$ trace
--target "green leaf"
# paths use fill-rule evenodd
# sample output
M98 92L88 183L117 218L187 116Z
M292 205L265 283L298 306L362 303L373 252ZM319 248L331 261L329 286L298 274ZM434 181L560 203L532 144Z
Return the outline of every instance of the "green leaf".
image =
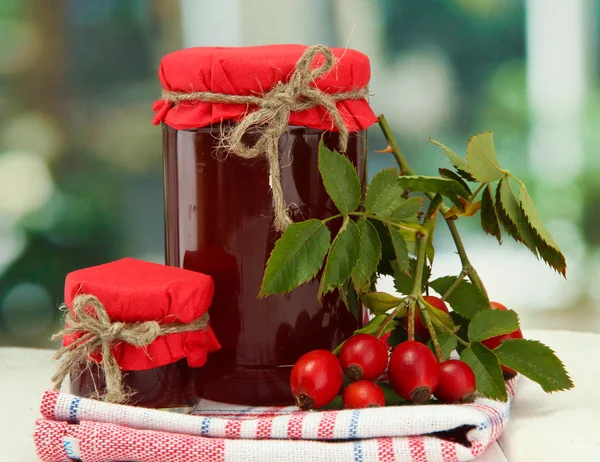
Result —
M396 262L392 263L394 280L394 284L397 291L406 295L411 294L414 282L414 278L416 266L416 259L410 257L409 262L408 271L406 272L399 268ZM431 275L431 269L427 263L424 267L422 287L421 288L421 292L425 292L425 287Z
M341 395L337 395L333 400L324 406L323 406L318 409L321 411L325 411L342 410L343 408L343 400Z
M352 273L352 280L358 291L369 283L378 266L382 253L382 246L376 228L367 219L361 218L356 224L359 235L359 257Z
M391 333L390 337L388 339L388 344L393 348L400 344L408 339L407 331L403 324L399 323L396 327Z
M508 401L508 396L502 372L498 360L492 351L479 342L475 342L462 351L460 356L461 360L468 364L475 373L477 390L485 396L492 399L503 401Z
M394 206L400 198L400 202L405 201L402 197L403 190L399 185L397 181L398 177L398 171L394 168L386 168L375 175L368 187L364 206L366 211L380 215L384 217L388 216L395 207Z
M522 374L531 380L539 384L545 392L551 392L570 389L574 386L562 362L550 348L538 341L522 339L512 339L503 341L494 351L501 364L514 370Z
M395 253L396 261L400 269L404 271L408 271L409 263L409 257L408 250L406 242L404 238L398 229L393 226L388 226L393 246Z
M457 340L455 336L448 333L443 332L437 334L437 338L441 348L444 360L448 360L451 354L457 347ZM431 338L426 344L435 355L435 349Z
M538 256L535 243L529 227L529 224L511 187L510 182L508 177L504 177L499 183L496 190L496 210L503 226L507 233L515 240L524 244L536 257Z
M468 332L468 337L471 342L480 341L499 335L511 333L519 329L519 320L516 312L512 310L482 310L474 315L469 325Z
M326 190L338 209L343 215L353 211L358 207L361 197L361 191L359 178L353 165L347 157L327 148L321 139L319 146L319 150L318 167Z
M370 219L368 220L377 231L381 243L382 255L377 268L377 274L393 275L394 271L392 266L392 262L395 261L395 253L389 230L386 225L379 221Z
M393 388L390 383L384 382L377 382L377 384L382 390L384 394L385 400L385 406L394 406L398 405L409 404L409 402L405 400L397 394Z
M469 170L469 166L467 162L461 157L455 153L452 149L445 145L434 140L430 139L430 143L431 142L444 150L451 163L457 170L462 177L469 181L475 181L475 180Z
M482 194L481 217L481 225L485 233L493 235L501 245L502 242L502 237L499 220L493 200L492 187L489 183L484 189Z
M433 244L434 240L435 227L433 227L429 233L427 240L426 249L426 256L430 263L431 264L433 265L433 261L435 256L435 249ZM436 217L434 217L434 222L436 219Z
M396 220L403 220L415 217L422 207L424 203L425 199L422 197L412 197L408 199L403 201L390 215L391 219Z
M361 310L362 306L358 295L355 290L354 285L347 281L343 286L339 288L338 292L340 297L350 313L353 315L355 319L360 320Z
M442 325L448 330L455 332L455 326L453 320L448 313L444 312L444 311L434 307L425 300L419 300L425 306L433 324L435 327L438 323Z
M387 293L383 292L371 292L360 295L361 300L368 309L375 314L382 314L393 308L397 307L402 301L402 299L393 296Z
M447 197L460 208L462 209L462 205L458 197L469 198L470 192L464 188L461 184L453 180L438 177L426 176L402 176L397 179L401 187L408 189L413 192L421 192L438 193Z
M373 318L364 326L360 329L355 330L353 334L364 333L372 335L376 333L388 316L383 314L382 315L378 315ZM396 327L397 323L393 322L389 324L393 325L391 329L386 328L386 333L392 330Z
M451 307L463 317L470 319L479 311L489 308L489 300L486 299L485 293L476 286L463 279L451 293L447 300ZM453 276L446 276L432 281L430 285L437 293L443 296L458 277Z
M332 243L321 279L319 290L319 299L332 290L343 285L351 276L353 270L357 263L359 255L360 238L358 229L354 221L346 217L340 230Z
M476 135L470 138L468 142L466 158L469 165L469 171L478 182L483 183L493 182L502 178L504 174L499 165L493 139L493 132L484 132L486 133Z
M521 185L519 195L521 208L527 219L530 228L532 232L534 241L541 257L550 266L565 277L566 273L566 260L550 233L545 226L524 185Z
M442 177L456 181L461 184L464 188L466 190L470 192L471 194L471 190L469 186L463 178L452 170L444 168L439 168L438 170L440 174Z
M323 260L329 248L331 237L329 230L320 220L312 219L305 221L291 224L277 241L268 261L266 267L259 297L275 294L283 294L312 279L317 273L323 264Z
M454 323L457 328L455 334L468 343L468 327L470 320L462 316L455 311L451 311L450 315ZM465 348L462 343L458 343L456 348L459 353Z

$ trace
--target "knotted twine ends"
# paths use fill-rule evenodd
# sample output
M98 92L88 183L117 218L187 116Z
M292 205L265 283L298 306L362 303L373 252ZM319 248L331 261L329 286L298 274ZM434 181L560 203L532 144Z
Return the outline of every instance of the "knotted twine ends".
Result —
M331 49L323 45L314 45L307 48L297 62L294 70L288 82L278 82L268 92L261 96L248 96L224 94L208 92L179 92L163 90L162 100L176 104L186 101L199 101L209 103L234 104L244 104L258 107L253 111L249 112L222 137L222 145L229 151L243 158L252 159L264 155L268 161L272 196L272 205L274 213L274 228L282 233L292 221L283 194L278 146L280 138L287 129L291 112L299 112L321 106L329 113L335 126L339 132L339 152L346 152L349 136L349 132L336 105L337 101L362 99L368 96L368 86L350 91L330 94L322 91L312 84L314 80L330 71L335 66L335 58ZM253 146L246 145L242 139L246 133L258 127L261 135ZM311 70L312 63L318 55L324 55L324 63Z
M83 332L83 335L71 344L61 347L54 356L54 360L61 360L56 373L51 379L56 391L60 390L61 385L68 374L79 364L89 365L91 361L90 356L95 353L100 352L102 356L102 366L105 377L106 394L99 394L95 397L111 403L124 403L134 394L131 390L127 390L123 383L122 373L112 351L112 344L116 342L124 342L139 347L144 347L152 343L157 337L170 334L203 330L208 326L209 318L207 313L190 323L182 323L160 324L155 321L133 323L111 322L103 304L93 295L81 294L74 298L71 312L64 304L61 309L66 307L65 328L56 334L52 336L52 340L61 339L65 336Z

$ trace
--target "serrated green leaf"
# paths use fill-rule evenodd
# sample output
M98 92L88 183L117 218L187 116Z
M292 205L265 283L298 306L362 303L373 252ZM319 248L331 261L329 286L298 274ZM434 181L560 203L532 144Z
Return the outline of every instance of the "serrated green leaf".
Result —
M444 311L434 307L425 300L418 301L424 305L429 315L434 326L441 324L443 326L449 331L454 332L455 330L455 326L453 320L448 313L444 312Z
M486 297L484 292L474 285L463 279L447 298L447 301L455 311L465 318L470 319L478 312L489 307L489 301ZM458 278L454 276L446 276L435 280L430 283L430 287L434 289L439 294L443 296L456 280Z
M499 220L494 203L491 184L487 184L482 193L481 208L481 226L485 233L493 235L501 245L502 242L502 237Z
M522 210L525 215L533 236L534 241L542 259L558 272L564 276L566 275L566 260L550 233L545 226L524 185L521 185L519 193L520 204Z
M377 274L393 275L394 271L392 267L392 263L395 259L395 253L389 231L386 225L379 221L370 219L368 220L377 231L381 243L382 255L377 268Z
M318 167L322 177L323 183L327 192L340 212L344 214L354 211L358 207L361 197L361 193L360 182L356 170L353 165L347 157L327 148L321 139L319 147Z
M479 342L475 342L463 350L460 355L461 360L468 364L474 372L476 379L477 390L485 396L489 398L504 401L508 401L508 396L502 372L498 360L492 351Z
M357 289L361 289L364 285L369 283L378 266L382 253L382 248L376 228L367 219L361 218L356 224L359 235L359 256L355 267L352 273L352 280Z
M469 325L468 332L468 337L471 342L484 340L499 335L511 333L519 329L519 320L516 312L512 310L482 310L474 315Z
M404 220L415 217L415 219L417 214L421 209L425 200L423 197L412 197L401 202L398 206L391 214L390 217L393 220Z
M353 315L355 319L360 320L361 316L362 306L358 295L353 285L349 280L338 290L340 298L343 302L347 308L349 312Z
M452 353L457 347L457 340L455 336L448 333L443 332L437 334L438 343L439 343L442 350L442 353L444 360L448 360ZM426 344L435 355L435 349L431 338Z
M383 292L369 292L361 295L360 299L367 308L376 315L385 313L391 309L397 307L402 301L402 299L395 297L390 294Z
M266 267L259 297L275 294L283 294L312 279L317 273L323 264L323 260L329 248L331 237L329 230L320 220L312 219L305 221L291 224L277 241L268 261Z
M501 364L514 370L522 374L531 380L539 384L545 392L551 392L570 389L574 386L562 362L549 347L536 340L516 339L504 340L494 351Z
M369 212L374 213L383 217L387 217L394 209L397 204L405 201L402 197L403 190L399 185L397 181L398 177L398 171L393 168L388 168L381 171L374 176L368 187L366 197L364 204L365 210Z
M439 168L438 170L441 176L445 178L453 180L459 182L464 188L465 189L471 193L471 190L469 186L463 178L452 170L444 168Z
M470 138L468 142L466 158L469 166L469 171L478 182L483 183L493 182L503 177L504 173L500 167L497 157L493 139L493 132L484 132L486 133L476 135Z
M462 316L455 311L451 311L450 315L454 323L457 328L455 334L468 343L468 327L470 320ZM458 343L456 348L459 353L465 348L462 343Z
M426 176L402 176L397 179L401 187L405 188L413 192L421 192L438 193L449 198L454 203L462 210L462 205L458 197L469 198L470 192L464 188L461 184L453 180L438 177Z
M351 276L353 270L357 263L359 255L360 237L356 224L350 218L346 217L340 230L332 243L321 279L319 290L319 301L326 294L332 290L343 285Z
M469 170L468 163L461 157L455 153L452 149L445 145L434 140L430 139L430 143L431 142L444 150L451 163L457 170L462 177L468 181L475 181Z
M408 271L409 263L409 257L408 250L406 242L404 238L398 229L393 226L388 226L390 234L391 239L395 253L396 261L400 269L404 271Z
M409 258L409 265L407 273L401 270L395 262L392 265L393 268L394 284L397 291L406 295L411 294L414 282L414 278L416 266L416 259L412 258ZM425 292L425 286L429 280L431 273L431 268L425 263L423 274L421 292Z
M508 177L504 177L498 184L496 192L496 210L501 223L508 234L515 240L524 244L536 257L538 256L535 243L529 227L529 224L513 191Z
M363 333L369 334L371 335L375 334L386 319L387 315L378 315L371 319L366 325L361 328L354 331L354 334ZM395 323L393 327L391 330L396 327Z

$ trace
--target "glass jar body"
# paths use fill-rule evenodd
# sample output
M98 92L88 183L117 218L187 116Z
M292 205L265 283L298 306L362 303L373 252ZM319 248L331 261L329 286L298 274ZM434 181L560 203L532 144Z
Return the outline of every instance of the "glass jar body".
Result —
M335 293L328 294L320 305L317 299L319 280L309 281L290 293L258 299L264 268L275 243L281 234L273 229L269 168L265 158L245 159L220 151L219 144L222 127L217 125L190 130L178 130L163 124L165 188L166 263L213 276L215 284L213 303L210 309L211 324L222 349L210 355L204 370L203 396L211 400L243 404L285 404L293 402L288 383L291 367L302 354L315 349L332 349L353 333L360 325ZM318 168L318 146L321 138L330 149L338 149L339 133L291 126L279 141L282 187L294 221L316 218L323 219L339 212L325 191ZM366 183L366 132L351 133L346 154L357 169L363 188ZM339 228L342 220L328 222L333 233Z

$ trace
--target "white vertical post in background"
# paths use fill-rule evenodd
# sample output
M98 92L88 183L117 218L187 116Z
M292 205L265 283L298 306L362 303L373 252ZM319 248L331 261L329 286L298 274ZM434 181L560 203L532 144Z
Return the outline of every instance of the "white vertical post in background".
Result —
M544 181L556 185L568 185L581 171L583 166L582 123L582 116L584 97L588 84L588 69L587 62L590 36L588 24L591 2L587 0L527 0L527 82L532 124L529 149L531 166L539 177Z
M183 42L184 47L203 46L239 46L243 44L241 32L241 21L240 8L241 0L180 0L181 10L181 19Z
M330 0L244 0L239 0L240 7L243 17L242 28L245 44L252 45L277 44L300 44L311 45L319 43L331 45L330 41L334 34L330 11Z
M243 46L288 43L312 44L321 43L329 44L334 35L331 22L330 0L295 0L291 1L271 0L180 0L181 9L183 42L185 47L196 46Z

